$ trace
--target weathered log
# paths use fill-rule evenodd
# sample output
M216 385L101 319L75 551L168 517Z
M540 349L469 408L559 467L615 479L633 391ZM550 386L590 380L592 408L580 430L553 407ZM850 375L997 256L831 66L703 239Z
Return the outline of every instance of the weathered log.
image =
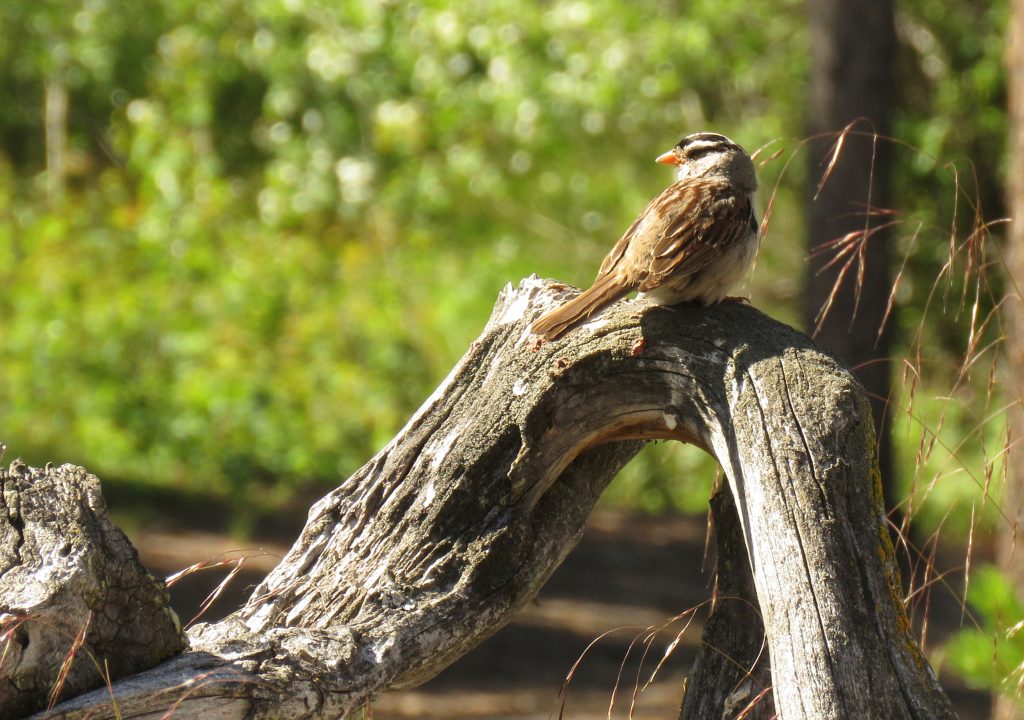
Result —
M20 717L45 707L49 699L72 697L106 682L144 670L182 651L187 641L169 604L165 588L144 569L126 536L109 521L97 478L72 465L36 470L14 461L8 470L0 470L0 651L0 707L0 717ZM66 659L71 661L62 681L57 680Z
M746 720L768 720L776 715L772 696L768 648L746 550L743 532L731 493L725 488L719 488L710 500L717 547L717 557L713 611L704 628L700 650L687 683L680 713L680 720L697 720L742 717Z
M185 717L338 717L355 710L382 692L423 682L501 626L532 597L578 540L597 496L646 439L676 439L699 445L719 459L733 498L745 560L733 551L728 561L750 565L771 659L772 700L782 718L952 718L953 711L913 638L900 597L899 577L882 510L869 406L857 382L809 339L745 305L657 307L638 301L619 303L595 321L532 353L526 333L528 321L550 306L565 287L530 279L503 292L484 331L434 394L384 449L313 508L299 540L241 610L219 623L199 626L190 632L191 651L112 686L122 716L156 716L172 706ZM62 704L49 717L115 717L106 690L89 693ZM687 693L721 697L695 717L720 717L723 704L742 700L735 685L721 693L714 673L696 672Z

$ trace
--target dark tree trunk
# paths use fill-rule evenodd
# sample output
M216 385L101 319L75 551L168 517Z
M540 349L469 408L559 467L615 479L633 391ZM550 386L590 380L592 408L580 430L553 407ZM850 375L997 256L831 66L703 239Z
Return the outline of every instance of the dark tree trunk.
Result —
M382 452L311 508L306 527L288 554L234 616L189 631L190 650L163 664L60 704L47 719L141 717L225 718L335 718L356 712L379 693L423 682L509 621L536 592L578 540L598 494L647 439L674 439L696 444L720 461L726 482L714 508L719 530L719 593L704 643L744 663L739 673L705 653L688 686L683 717L721 719L725 710L752 707L756 718L775 708L785 720L909 719L948 720L954 714L916 642L904 609L897 567L883 512L869 405L853 376L806 337L743 305L658 307L639 301L618 303L595 321L531 353L525 329L565 288L531 279L503 293L484 331L437 390ZM26 532L0 516L0 542ZM768 665L756 651L763 632L770 660L771 694L766 693ZM57 568L64 562L59 552L42 553ZM107 587L113 603L124 589Z
M870 133L888 134L893 97L894 15L892 0L808 0L811 48L811 70L807 116L807 133L821 138L812 141L807 185L808 249L810 257L804 300L805 325L812 330L819 326L819 313L828 303L844 263L824 270L833 253L820 251L823 244L886 222L887 217L870 217L869 208L887 208L889 201L889 143L873 140ZM858 292L857 261L846 274L815 337L847 364L868 391L879 440L879 459L887 508L892 509L900 499L895 494L890 434L892 413L886 407L891 388L890 341L893 317L879 338L891 287L889 234L882 230L871 236L864 247L862 281ZM857 119L864 119L847 138L829 179L815 199L815 193L829 163L838 132Z

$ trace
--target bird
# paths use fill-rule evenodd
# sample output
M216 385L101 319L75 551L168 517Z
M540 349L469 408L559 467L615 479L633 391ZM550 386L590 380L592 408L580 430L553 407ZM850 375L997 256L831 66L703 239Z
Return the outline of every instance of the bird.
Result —
M678 144L656 158L656 162L676 166L676 180L648 204L604 259L591 287L532 322L531 332L540 342L554 341L632 291L663 306L695 300L705 306L722 301L748 271L757 253L759 226L754 203L757 181L753 160L739 145L720 133L700 132L684 136Z

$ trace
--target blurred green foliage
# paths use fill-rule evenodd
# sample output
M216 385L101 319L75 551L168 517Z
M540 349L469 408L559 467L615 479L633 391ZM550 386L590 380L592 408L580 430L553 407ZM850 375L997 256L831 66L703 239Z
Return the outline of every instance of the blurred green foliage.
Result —
M961 631L946 645L944 652L950 665L974 687L998 691L1021 702L1024 683L1024 603L1014 590L1012 585L995 567L986 566L979 569L971 582L967 598L978 619L977 627Z
M297 493L328 487L363 463L393 435L479 332L502 285L532 273L587 284L608 247L669 176L650 161L686 132L713 127L754 149L772 140L794 152L801 134L807 47L802 1L700 0L676 4L590 0L462 2L167 0L5 0L0 6L0 140L0 437L28 461L78 461L104 477L196 490L230 501L242 528L251 514L272 511ZM954 193L936 158L975 158L986 203L997 203L1005 116L999 49L1006 3L908 0L899 4L901 104L895 134L915 148L897 152L896 206L906 210L907 226L947 227ZM751 290L755 303L789 322L799 317L802 156L786 167L787 154L762 169L763 197L776 193L770 233ZM646 450L609 491L611 501L652 509L704 507L714 472L711 462L674 444ZM899 242L914 251L900 296L906 326L929 322L927 355L954 361L964 341L957 324L939 322L919 309L947 249L943 241L912 242L909 229ZM54 114L53 92L67 96L67 115ZM916 437L919 428L901 415L898 431Z

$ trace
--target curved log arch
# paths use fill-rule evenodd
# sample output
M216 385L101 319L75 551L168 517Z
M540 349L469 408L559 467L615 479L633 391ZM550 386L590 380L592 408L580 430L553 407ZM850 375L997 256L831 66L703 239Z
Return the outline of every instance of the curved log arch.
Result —
M734 541L731 564L750 567L768 638L775 707L784 718L951 718L952 709L913 639L899 596L898 574L882 511L870 414L863 392L847 372L804 336L743 305L663 308L636 301L621 303L561 341L530 350L527 322L552 304L564 287L531 278L503 292L484 331L434 394L381 452L311 509L306 527L292 549L236 615L191 631L192 652L114 685L121 713L163 712L172 702L188 717L336 717L354 710L383 691L423 682L504 624L531 598L576 543L598 494L647 439L674 438L698 444L717 457L725 472L749 561L737 561ZM702 658L684 703L684 717L720 717L725 703L736 699L736 678L710 672L711 658ZM106 690L65 702L52 717L114 717Z

